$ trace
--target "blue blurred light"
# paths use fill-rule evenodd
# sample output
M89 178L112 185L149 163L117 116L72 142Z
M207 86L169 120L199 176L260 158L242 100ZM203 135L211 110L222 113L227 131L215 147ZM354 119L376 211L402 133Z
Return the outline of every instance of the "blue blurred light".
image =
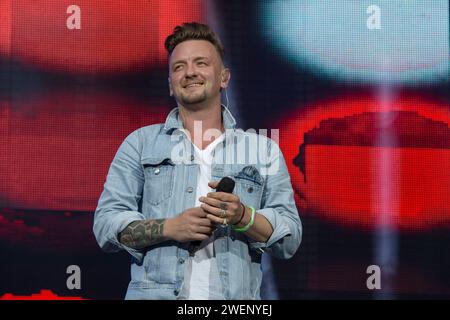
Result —
M346 81L409 83L409 84L448 80L449 70L449 5L447 0L303 0L269 0L262 4L262 25L264 38L269 41L278 54L283 55L298 66L312 68L315 72L323 73L330 77ZM373 6L379 9L379 19L374 15Z

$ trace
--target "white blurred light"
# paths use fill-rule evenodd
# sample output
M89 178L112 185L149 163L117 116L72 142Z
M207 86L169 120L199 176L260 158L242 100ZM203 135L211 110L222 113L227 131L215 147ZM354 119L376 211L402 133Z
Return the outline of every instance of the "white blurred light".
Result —
M431 82L449 78L449 5L447 0L363 0L359 1L347 0L307 0L303 1L287 0L273 0L264 2L262 6L264 38L272 44L279 54L283 55L299 66L311 68L317 72L346 81L412 83Z

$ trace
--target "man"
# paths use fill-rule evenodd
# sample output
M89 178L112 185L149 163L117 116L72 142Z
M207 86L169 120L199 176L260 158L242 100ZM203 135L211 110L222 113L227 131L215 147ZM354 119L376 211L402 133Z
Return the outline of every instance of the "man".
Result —
M281 153L276 143L269 138L235 129L234 119L228 109L221 105L221 90L226 88L230 80L230 72L223 64L224 51L220 40L208 26L196 23L186 23L175 28L165 43L169 56L169 81L170 95L174 97L178 106L169 113L165 123L141 128L130 134L121 145L112 163L95 213L94 232L99 245L106 251L127 250L132 256L131 279L125 299L260 299L261 271L261 253L265 251L279 258L290 258L297 250L301 240L302 227L294 201L290 179ZM234 193L214 192L219 180L227 175L235 181Z

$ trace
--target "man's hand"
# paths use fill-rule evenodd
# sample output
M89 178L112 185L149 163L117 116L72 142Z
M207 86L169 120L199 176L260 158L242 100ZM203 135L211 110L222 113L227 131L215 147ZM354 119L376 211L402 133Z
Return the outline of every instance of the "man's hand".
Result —
M216 224L235 224L241 220L243 216L245 208L240 202L240 198L236 195L231 193L219 192L211 192L207 194L207 197L200 197L198 201L202 202L201 208L208 213L206 217ZM213 181L208 184L213 189L217 188L219 181Z
M202 241L208 238L212 234L213 226L210 219L206 218L207 214L201 207L194 207L186 210L176 217L167 219L164 228L163 234L168 239L180 242L197 241Z

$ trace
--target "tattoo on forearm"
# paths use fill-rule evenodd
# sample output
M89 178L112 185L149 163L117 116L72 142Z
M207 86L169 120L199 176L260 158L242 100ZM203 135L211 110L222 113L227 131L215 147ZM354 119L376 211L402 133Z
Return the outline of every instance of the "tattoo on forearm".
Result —
M123 231L119 233L119 241L123 244L134 249L141 249L148 246L164 241L163 234L163 230L165 219L154 219L156 220L151 220L135 221L129 224Z

